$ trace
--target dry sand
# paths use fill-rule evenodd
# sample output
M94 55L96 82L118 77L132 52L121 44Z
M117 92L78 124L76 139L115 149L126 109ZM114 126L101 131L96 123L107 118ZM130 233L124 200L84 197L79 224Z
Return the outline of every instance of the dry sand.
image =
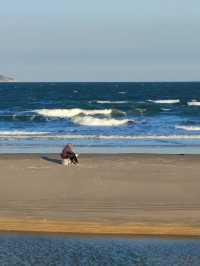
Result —
M81 233L142 234L187 235L200 236L200 155L136 155L132 154L126 155L102 155L80 155L80 166L65 167L59 164L58 155L0 155L0 230L29 231Z

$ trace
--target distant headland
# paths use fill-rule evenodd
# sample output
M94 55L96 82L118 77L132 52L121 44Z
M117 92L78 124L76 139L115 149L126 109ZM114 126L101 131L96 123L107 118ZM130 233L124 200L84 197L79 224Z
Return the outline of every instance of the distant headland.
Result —
M0 76L0 82L13 82L16 80L13 78L1 75Z

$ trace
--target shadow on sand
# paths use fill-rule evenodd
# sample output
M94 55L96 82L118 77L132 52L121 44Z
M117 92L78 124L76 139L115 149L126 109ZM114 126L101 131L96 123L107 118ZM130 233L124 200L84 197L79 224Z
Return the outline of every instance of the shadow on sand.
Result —
M52 158L46 156L42 156L41 158L47 161L59 164L62 164L62 161L58 159Z

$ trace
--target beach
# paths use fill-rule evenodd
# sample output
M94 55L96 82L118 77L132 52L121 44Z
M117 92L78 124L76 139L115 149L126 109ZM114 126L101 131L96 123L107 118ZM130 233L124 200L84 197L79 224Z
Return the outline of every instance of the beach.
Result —
M61 233L106 234L154 235L200 236L200 214L199 210L200 204L199 188L200 184L199 174L200 170L200 155L192 155L114 154L80 154L80 164L76 166L65 167L60 164L59 156L55 154L5 154L0 156L0 231L38 232Z

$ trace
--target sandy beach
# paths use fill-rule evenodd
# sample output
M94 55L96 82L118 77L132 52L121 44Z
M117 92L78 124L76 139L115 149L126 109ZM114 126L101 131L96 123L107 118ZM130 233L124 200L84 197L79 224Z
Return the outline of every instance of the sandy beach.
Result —
M200 236L200 173L200 155L151 155L137 154L97 155L89 154L80 156L80 165L68 167L61 166L58 155L39 155L14 154L12 155L0 155L0 231L22 231L76 233L117 234L164 235L177 235Z

